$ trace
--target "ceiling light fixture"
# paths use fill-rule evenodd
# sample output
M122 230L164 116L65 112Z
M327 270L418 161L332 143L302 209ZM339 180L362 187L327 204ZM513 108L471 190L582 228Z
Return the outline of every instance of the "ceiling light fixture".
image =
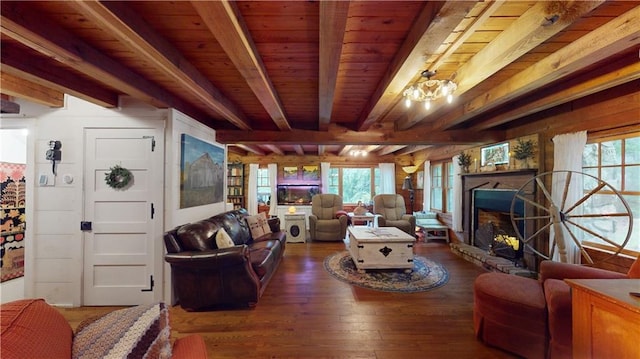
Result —
M457 89L457 84L451 80L432 80L431 77L435 75L437 71L424 70L421 74L422 77L427 79L414 85L408 87L403 93L405 100L405 104L407 108L411 107L411 102L424 102L425 109L429 110L431 105L431 101L442 97L446 97L448 103L451 103L453 99L452 93Z

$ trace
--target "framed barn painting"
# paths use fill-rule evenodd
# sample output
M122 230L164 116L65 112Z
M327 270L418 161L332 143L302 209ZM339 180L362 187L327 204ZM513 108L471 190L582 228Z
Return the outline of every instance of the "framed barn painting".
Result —
M181 134L181 141L180 193L180 208L185 208L204 205L221 202L224 200L224 181L226 173L224 148L206 142L186 134Z

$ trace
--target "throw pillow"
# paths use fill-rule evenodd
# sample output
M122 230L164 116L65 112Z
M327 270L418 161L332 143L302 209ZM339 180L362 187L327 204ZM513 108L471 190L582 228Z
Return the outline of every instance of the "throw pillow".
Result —
M221 249L224 248L229 248L234 246L235 245L233 241L224 228L220 228L217 233L215 238L216 240L217 247Z
M247 216L245 217L251 233L251 238L256 239L260 237L265 234L264 230L262 226L261 217L260 215L256 215L252 216Z
M272 233L271 226L270 228L269 223L265 212L261 212L259 221L263 230L264 234L268 234Z
M163 302L150 305L143 305L114 311L99 318L92 318L78 326L72 345L72 358L104 358L108 357L121 358L170 358L172 354L171 350L170 333L168 310Z

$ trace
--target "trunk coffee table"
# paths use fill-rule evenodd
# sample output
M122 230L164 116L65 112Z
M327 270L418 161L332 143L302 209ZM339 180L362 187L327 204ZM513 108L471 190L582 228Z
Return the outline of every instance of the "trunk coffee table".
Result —
M349 235L345 239L346 246L359 272L363 272L369 269L404 269L406 273L413 271L414 246L415 238L401 230L394 227L385 227L375 228L360 226L353 226L348 228Z

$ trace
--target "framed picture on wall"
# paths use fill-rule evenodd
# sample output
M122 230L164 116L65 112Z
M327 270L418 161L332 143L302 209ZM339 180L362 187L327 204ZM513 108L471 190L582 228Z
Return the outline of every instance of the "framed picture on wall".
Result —
M320 176L319 171L319 167L316 165L311 165L307 166L303 166L303 170L302 174L303 180L319 180Z
M416 189L423 189L424 185L424 171L420 171L418 172L417 173L417 180Z
M283 169L284 173L283 174L283 179L286 180L296 180L298 176L298 168L296 167L284 167Z
M498 144L481 148L481 166L485 166L489 164L497 165L502 164L509 164L509 142L504 143Z

